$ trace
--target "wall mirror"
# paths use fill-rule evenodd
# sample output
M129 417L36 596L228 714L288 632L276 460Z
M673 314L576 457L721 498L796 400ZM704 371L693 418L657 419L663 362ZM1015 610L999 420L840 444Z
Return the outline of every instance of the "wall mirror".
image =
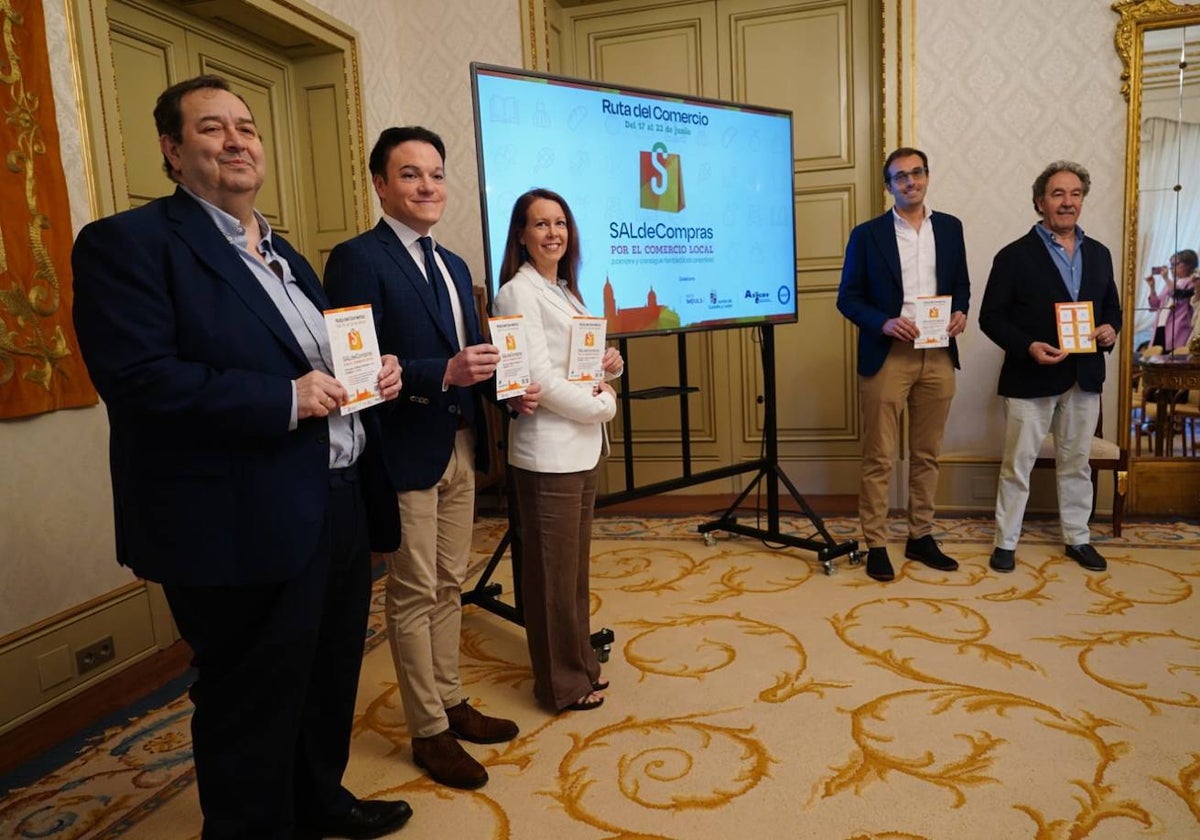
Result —
M1125 214L1124 291L1125 324L1122 339L1120 414L1127 421L1119 436L1131 453L1129 510L1141 513L1198 513L1200 505L1200 388L1186 388L1193 376L1200 382L1200 361L1188 372L1187 346L1200 310L1200 195L1200 4L1183 5L1163 0L1119 0L1111 6L1121 17L1114 40L1124 66L1122 91L1128 102ZM1165 407L1154 384L1162 379L1162 366L1154 363L1174 354L1178 357Z

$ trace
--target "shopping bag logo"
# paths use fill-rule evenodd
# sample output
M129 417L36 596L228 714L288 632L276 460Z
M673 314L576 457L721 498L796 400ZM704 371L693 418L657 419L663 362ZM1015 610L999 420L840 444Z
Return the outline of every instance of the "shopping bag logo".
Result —
M677 213L684 209L685 204L680 155L668 153L666 145L660 142L655 144L650 151L641 151L640 156L640 204L641 208Z
M363 348L363 342L361 334L357 329L351 329L348 334L348 343L350 351L361 351Z

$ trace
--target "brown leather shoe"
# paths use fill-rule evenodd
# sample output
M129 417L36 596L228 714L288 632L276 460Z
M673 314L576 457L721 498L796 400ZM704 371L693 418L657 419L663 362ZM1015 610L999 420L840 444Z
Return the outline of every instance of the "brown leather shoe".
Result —
M480 744L491 744L512 740L519 732L518 726L511 720L486 716L479 712L464 699L459 704L445 710L449 724L449 729L457 738Z
M464 750L450 731L446 730L433 736L421 738L415 737L411 739L414 763L425 770L434 781L447 786L469 790L481 787L488 781L488 775L484 767Z

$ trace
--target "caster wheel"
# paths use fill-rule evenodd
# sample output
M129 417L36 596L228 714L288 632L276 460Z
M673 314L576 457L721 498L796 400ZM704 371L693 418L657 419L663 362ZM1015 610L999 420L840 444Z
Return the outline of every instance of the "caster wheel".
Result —
M704 544L709 547L715 546L716 542L715 536L711 532L707 532L703 534Z
M836 573L836 569L832 562L824 562L824 572L826 576L831 576Z

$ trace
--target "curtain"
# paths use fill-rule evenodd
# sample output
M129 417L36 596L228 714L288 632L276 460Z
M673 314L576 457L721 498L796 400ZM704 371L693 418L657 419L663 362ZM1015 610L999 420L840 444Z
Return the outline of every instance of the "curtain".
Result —
M1167 265L1172 254L1184 249L1200 250L1200 183L1196 180L1200 172L1200 125L1153 116L1142 122L1139 194L1136 301L1133 315L1134 347L1151 339L1158 314L1149 309L1149 286L1144 281L1153 266ZM1161 278L1156 278L1161 294L1163 282Z

